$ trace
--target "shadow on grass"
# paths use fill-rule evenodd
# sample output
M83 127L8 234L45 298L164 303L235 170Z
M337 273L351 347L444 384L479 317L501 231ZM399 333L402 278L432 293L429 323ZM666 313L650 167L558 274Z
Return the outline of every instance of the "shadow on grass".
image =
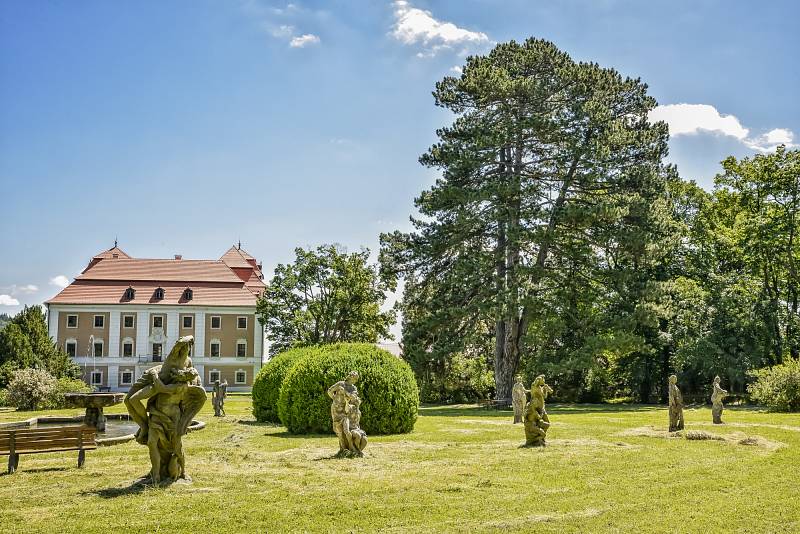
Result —
M68 467L54 467L42 468L24 469L18 467L16 473L39 473L56 472L67 471L74 468ZM8 473L5 469L0 473L0 477L13 475L12 473Z
M650 412L665 409L665 405L606 404L605 404L547 404L547 413L611 413L636 412ZM433 416L445 416L455 417L468 416L499 417L511 417L514 412L510 409L491 409L478 405L425 405L420 407L419 413L420 417Z
M126 487L118 487L104 488L96 490L80 492L83 496L97 496L107 499L139 494L150 489L166 488L174 484L183 485L192 483L182 480L174 481L170 479L166 479L156 485L150 482L150 477L147 475L134 481Z
M247 426L264 427L270 428L271 427L280 427L281 425L275 423L265 422L260 422L256 420L245 420L239 419L235 423Z
M302 439L325 439L335 437L335 434L294 434L290 433L287 431L276 433L268 433L264 435L271 437L283 438Z

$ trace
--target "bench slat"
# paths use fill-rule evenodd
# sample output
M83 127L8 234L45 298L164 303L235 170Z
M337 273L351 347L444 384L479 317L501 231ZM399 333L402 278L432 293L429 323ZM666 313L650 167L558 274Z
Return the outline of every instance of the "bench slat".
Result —
M67 448L62 448L42 450L26 451L21 451L17 450L14 454L28 454L49 453L53 453L73 451L77 451L82 450L77 447L65 447ZM96 450L97 448L95 445L90 447L83 447L82 451L83 450ZM7 456L9 452L0 452L0 456Z
M19 451L23 449L37 449L46 446L55 446L62 445L79 447L81 442L74 438L59 438L57 439L47 439L27 440L17 441L15 445L16 449ZM84 443L93 443L88 440L84 440Z

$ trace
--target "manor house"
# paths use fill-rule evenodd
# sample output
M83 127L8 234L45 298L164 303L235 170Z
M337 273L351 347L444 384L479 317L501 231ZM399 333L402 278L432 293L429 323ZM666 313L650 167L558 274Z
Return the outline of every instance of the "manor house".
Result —
M195 340L192 359L207 388L217 380L227 380L230 391L250 391L254 377L260 368L264 351L264 334L262 325L256 319L256 299L265 288L261 264L238 245L232 247L217 260L188 260L176 254L173 259L134 259L114 244L114 247L94 256L80 275L47 303L50 336L84 369L84 380L96 387L116 391L126 391L146 369L161 362L180 336L193 335Z

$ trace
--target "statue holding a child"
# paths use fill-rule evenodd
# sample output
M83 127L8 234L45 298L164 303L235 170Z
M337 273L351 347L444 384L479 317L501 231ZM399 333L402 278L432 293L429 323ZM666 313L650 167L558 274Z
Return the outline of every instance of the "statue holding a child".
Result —
M140 428L136 435L137 442L148 446L151 463L150 479L153 483L158 484L165 480L187 479L185 471L185 459L182 447L182 439L193 419L205 403L207 395L201 384L200 378L189 357L193 340L192 335L179 338L163 364L147 369L130 389L125 398L125 404L131 416Z

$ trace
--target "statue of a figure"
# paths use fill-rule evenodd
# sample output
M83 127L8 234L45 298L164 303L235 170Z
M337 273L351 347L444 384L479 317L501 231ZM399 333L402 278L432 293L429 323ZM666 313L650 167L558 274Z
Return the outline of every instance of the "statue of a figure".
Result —
M186 336L179 339L165 360L163 364L148 369L130 389L125 398L125 403L131 417L139 424L140 428L136 435L137 442L148 445L151 462L150 477L153 483L157 484L166 479L187 478L185 471L185 459L182 447L182 439L193 419L205 403L207 396L205 391L201 385L200 378L189 357L190 350L193 343L193 336Z
M545 405L546 396L554 391L546 384L544 375L540 375L536 377L530 389L531 399L527 405L525 411L524 425L526 437L526 446L544 446L546 434L550 425L549 417L546 412Z
M332 423L333 429L339 439L339 450L336 457L363 456L363 451L367 443L367 435L360 427L360 405L361 401L354 383L360 378L357 372L353 371L348 374L347 378L332 385L327 392L332 401L331 410Z
M214 407L215 417L220 417L225 415L224 404L227 394L227 388L228 384L226 379L221 384L218 379L214 384L212 394L212 406Z
M669 432L679 431L684 429L683 404L682 396L677 384L677 376L673 374L669 378L669 388L668 392L669 402Z
M512 404L514 412L514 424L523 422L525 408L527 401L527 394L530 390L525 389L523 382L523 378L520 374L516 376L516 381L512 389Z
M713 424L724 424L721 418L723 410L723 400L728 394L728 392L720 387L720 377L716 376L713 381L713 391L711 396Z

